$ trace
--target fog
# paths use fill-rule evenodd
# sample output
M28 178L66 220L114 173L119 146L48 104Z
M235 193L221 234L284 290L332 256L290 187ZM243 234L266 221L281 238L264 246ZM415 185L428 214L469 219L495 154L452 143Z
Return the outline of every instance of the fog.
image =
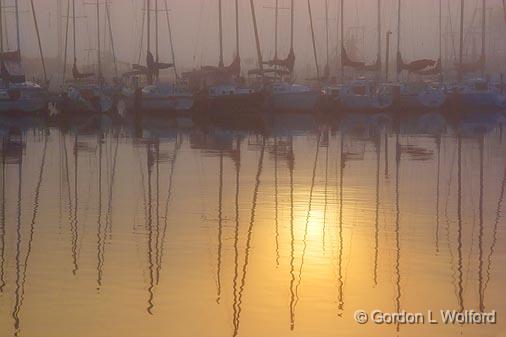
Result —
M204 65L217 65L219 52L218 35L218 0L167 0L178 67L187 69ZM439 32L438 28L439 0L402 0L401 48L406 59L419 58L438 58ZM109 0L114 41L117 58L126 63L138 62L139 50L145 51L145 45L140 49L144 0ZM358 53L354 56L368 62L374 61L377 51L377 0L345 0L344 32L347 38L354 34ZM96 7L92 0L76 0L78 62L83 63L95 63L97 42ZM295 0L295 37L296 71L315 71L308 12L307 0ZM52 58L58 57L57 0L34 0L45 57ZM271 59L274 53L274 0L255 0L263 59ZM250 3L246 0L239 0L240 14L241 55L244 69L255 68L256 54ZM503 17L502 0L487 0L490 16L488 51L505 55L504 39L506 30ZM460 0L442 0L443 15L444 52L447 59L454 57L455 42L458 49L458 37L451 38L450 31L458 32ZM24 57L38 57L38 48L29 0L20 0L21 49ZM223 0L224 63L231 62L235 49L235 13L234 0ZM325 18L325 0L311 0L319 63L323 67L326 61ZM470 54L472 48L480 48L480 13L476 15L472 26L474 10L481 7L481 0L466 0L466 49ZM382 49L386 48L384 35L388 29L392 31L392 54L395 50L397 29L397 0L381 0L382 33ZM290 41L290 0L279 0L280 9L279 28L279 57L284 57L288 52ZM338 43L338 10L339 0L329 0L329 42L333 70L338 62L334 57ZM14 0L3 0L4 12L4 47L15 49ZM160 56L163 61L170 61L170 54L166 12L160 11L158 16ZM103 50L110 50L110 40L106 29L103 0L101 4L101 41ZM62 4L62 35L65 35L67 0L60 0ZM72 57L72 23L69 24L69 61ZM164 9L164 0L158 0L160 10ZM153 9L156 0L151 0Z

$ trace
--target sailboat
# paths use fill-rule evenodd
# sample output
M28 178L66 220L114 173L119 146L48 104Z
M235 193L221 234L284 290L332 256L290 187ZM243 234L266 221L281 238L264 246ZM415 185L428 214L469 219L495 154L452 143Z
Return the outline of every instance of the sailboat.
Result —
M15 0L15 11L17 42L17 47L15 51L6 51L4 48L4 42L2 4L0 0L0 113L3 114L10 112L28 114L35 114L47 112L49 100L49 96L46 90L38 84L33 82L27 81L22 69L21 60L20 35L19 14L18 0ZM36 18L32 1L32 9L35 21Z
M223 57L222 0L218 0L219 27L219 62L218 67L212 66L203 66L202 71L207 80L208 78L213 85L205 85L203 89L196 95L196 111L199 113L207 113L214 114L244 112L258 112L263 108L264 98L263 92L260 88L256 88L245 85L241 77L240 39L239 30L239 1L235 0L235 16L236 50L233 62L229 66L225 66ZM252 5L252 13L256 28L256 23L253 3Z
M340 1L340 14L341 52L341 80L342 84L336 87L327 87L324 91L327 109L336 110L340 110L348 112L358 111L365 112L380 112L386 110L392 106L393 102L392 97L385 86L380 84L373 80L362 77L347 84L344 84L344 77L345 67L349 67L362 72L381 72L381 0L378 0L377 6L378 16L378 47L377 58L375 63L368 65L364 62L355 61L350 59L346 51L344 44L344 0Z
M107 113L112 111L114 103L112 98L113 94L113 88L106 85L103 77L101 64L100 13L100 3L96 0L97 30L97 74L91 73L83 73L79 70L77 49L76 10L75 0L69 0L67 4L67 27L66 31L65 44L68 45L68 36L70 13L70 5L72 5L72 16L73 50L72 79L66 81L65 85L66 89L62 100L57 108L60 112L74 114L84 114ZM65 82L67 63L67 55L65 55L63 77Z
M311 112L315 110L321 95L320 91L313 88L307 85L294 83L293 78L294 67L296 59L294 49L294 0L291 0L290 11L290 30L291 34L290 41L290 50L288 56L284 59L279 59L277 51L278 47L276 42L275 49L275 55L274 59L264 63L270 66L275 67L276 73L282 75L280 79L271 83L266 86L267 95L266 102L270 110L276 112ZM278 2L276 2L276 24L275 33L277 42L278 29L277 26L278 6Z
M133 71L124 74L125 84L122 89L121 94L121 98L118 104L118 109L120 113L136 109L148 113L157 113L161 114L170 113L178 113L187 112L192 109L194 103L193 96L189 89L183 84L179 82L179 76L176 68L175 59L174 48L172 40L172 30L169 15L167 0L164 0L164 11L166 15L172 59L172 63L162 63L159 59L159 47L158 0L155 0L155 55L153 55L151 48L151 0L146 0L147 32L147 40L146 65L133 64ZM164 83L160 81L159 74L160 70L168 69L173 68L176 81L175 83ZM141 90L139 80L139 76L145 76L146 80L146 84Z
M470 63L463 63L464 37L464 24L465 2L461 0L460 9L460 38L459 61L456 65L458 75L459 83L452 87L451 90L453 101L453 106L460 110L498 110L506 108L506 98L489 80L484 78L486 67L486 0L482 0L482 36L481 55L478 61ZM482 77L473 78L464 80L464 75L476 72L481 72Z
M439 0L439 60L421 59L405 63L402 56L400 47L401 35L401 0L398 0L397 27L397 80L402 72L406 71L410 74L421 76L431 76L440 75L440 83L433 83L421 81L398 83L393 86L399 86L399 96L396 104L399 108L411 111L416 110L436 110L442 108L446 102L446 92L441 84L442 78L442 0Z

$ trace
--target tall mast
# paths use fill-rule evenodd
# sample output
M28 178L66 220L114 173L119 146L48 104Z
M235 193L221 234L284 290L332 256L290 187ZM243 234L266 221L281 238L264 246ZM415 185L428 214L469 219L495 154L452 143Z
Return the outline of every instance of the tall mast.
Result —
M34 26L35 26L38 44L41 60L43 71L44 81L44 85L48 84L47 83L47 75L45 63L40 35L38 23L36 15L35 8L33 0L30 1L31 5L32 13L34 22Z
M278 26L279 8L279 0L276 0L275 5L275 42L274 51L274 59L277 60L278 58Z
M382 52L381 43L382 36L381 17L381 0L378 0L377 5L377 11L378 9L377 18L378 40L377 43L378 52L377 56L377 60L380 64L378 72L381 76L381 56Z
M235 6L236 32L236 57L239 58L240 56L240 37L239 18L239 5L238 0L235 0ZM279 0L275 0L277 1Z
M106 0L105 4L106 16L108 24L109 35L111 46L112 53L114 65L115 76L118 77L118 72L116 56L113 36L111 19L110 14L109 4Z
M63 14L62 3L63 0L57 0L57 37L58 55L58 59L60 63L62 61L63 53L63 47L62 42L63 34L62 29L63 31L62 22L62 18Z
M224 67L223 54L223 41L222 22L222 0L219 0L218 4L219 14L219 61L219 66L220 68Z
M459 64L458 77L459 81L462 80L462 75L463 53L464 33L464 0L461 0L460 11L460 34L459 59Z
M151 49L151 17L150 13L151 9L151 2L150 0L146 0L147 6L147 14L146 12L147 18L147 52L150 53Z
M167 3L167 0L164 0L165 10L168 28L170 44L172 61L173 65L174 72L176 80L178 80L178 75L176 67L175 54L174 49L172 36L172 32L169 15L169 11Z
M291 26L291 34L290 47L290 51L293 52L294 48L294 0L291 0L291 12L290 16Z
M155 59L158 64L159 61L159 35L158 16L158 0L155 0Z
M330 59L329 52L329 1L325 0L325 34L327 53L327 58L325 68L325 76L328 77L329 73L329 57Z
M0 0L0 62L4 51L3 36L3 12L2 5L3 7L2 0Z
M97 24L97 78L100 83L102 77L101 60L101 55L100 34L100 7L99 0L97 0L96 3Z
M340 31L341 35L341 53L340 51L341 57L341 81L343 84L344 80L344 66L343 61L344 41L344 0L341 0L340 7L340 21L341 27Z
M257 24L256 19L255 9L253 0L250 0L250 4L254 29L255 38L257 53L257 57L259 69L261 73L262 79L264 79L263 64L261 50L259 37ZM293 0L292 0L292 4L293 4Z
M329 70L329 24L328 5L328 0L325 0L325 20L326 40L326 61L325 76L327 76L328 78Z
M15 0L15 14L16 26L17 36L16 34L17 42L17 49L19 52L20 54L20 30L19 15L19 11L18 0Z
M486 0L482 0L482 38L481 55L481 59L483 63L481 66L482 66L482 74L483 76L485 71L486 49Z
M72 12L73 30L73 48L74 64L78 63L77 62L76 40L76 15L75 4L75 0L72 0Z
M70 0L67 0L66 16L65 31L64 55L63 58L63 70L62 83L62 87L65 83L65 81L67 69L67 64L68 44L69 25L70 15Z
M312 37L313 50L315 61L317 77L317 80L320 81L320 77L319 70L317 54L315 37L313 23L311 7L310 0L307 1L308 7L309 17L310 21L310 25Z
M442 0L439 0L439 60L441 68L440 71L440 81L442 84L443 80L442 59L442 50L443 46L442 41Z
M400 54L400 50L401 32L401 0L398 0L398 4L397 29L397 67L398 67L399 58ZM396 80L399 81L399 72L397 68L396 71Z

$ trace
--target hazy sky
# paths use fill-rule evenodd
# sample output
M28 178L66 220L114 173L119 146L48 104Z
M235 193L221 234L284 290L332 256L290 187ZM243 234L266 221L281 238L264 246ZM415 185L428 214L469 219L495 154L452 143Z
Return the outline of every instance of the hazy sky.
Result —
M186 67L199 66L203 64L216 64L218 57L218 0L167 0L170 12L177 62ZM437 58L438 28L438 0L403 0L401 44L406 58L421 57ZM113 33L118 58L127 62L136 62L140 46L143 0L110 0ZM377 0L345 0L345 32L349 33L352 27L362 27L359 47L365 60L372 61L376 53L377 27ZM96 6L85 5L93 0L75 0L78 19L77 26L79 60L84 63L95 55L90 49L96 48ZM305 68L307 64L313 64L313 57L307 4L307 0L295 0L295 13L296 29L295 48L298 69ZM57 56L57 0L34 0L36 8L43 41L45 54L49 56ZM274 0L255 0L255 4L264 59L272 58L274 39ZM256 57L249 0L239 0L241 27L241 56L246 65ZM29 0L19 0L20 8L22 49L26 56L38 55ZM235 23L234 0L223 0L225 62L230 62L235 48ZM320 63L325 64L325 0L311 0ZM396 32L397 0L382 0L383 36L388 29ZM279 51L281 58L289 51L289 11L283 8L280 12ZM339 0L329 0L330 49L335 52L337 37L337 9ZM454 31L458 26L458 13L460 0L443 0L444 31L449 24L448 16L451 12ZM165 13L159 12L160 52L162 59L169 59L167 24ZM15 40L13 9L7 8L8 43L12 47ZM474 8L481 5L481 0L466 0L467 7L466 18L470 23ZM488 6L499 14L503 0L488 0ZM290 4L290 0L279 0L280 6L286 9ZM109 42L105 29L101 34L102 44ZM64 16L66 14L67 0L62 0ZM12 5L14 0L3 0L4 6ZM158 0L160 9L164 9L164 0ZM101 16L102 28L105 22L105 16ZM396 33L391 44L395 48ZM153 8L155 0L151 0Z

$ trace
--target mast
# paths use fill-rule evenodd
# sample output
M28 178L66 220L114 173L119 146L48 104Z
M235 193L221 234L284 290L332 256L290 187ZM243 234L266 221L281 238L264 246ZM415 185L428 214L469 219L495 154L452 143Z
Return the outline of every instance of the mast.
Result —
M261 73L262 79L264 79L263 63L262 58L260 43L257 24L256 19L255 9L253 0L250 0L250 4L254 29L255 39L257 52L257 56L259 69ZM293 25L292 27L292 46L293 44ZM293 4L293 0L292 0L292 4Z
M326 59L325 76L328 81L329 71L329 24L328 5L328 0L325 0L325 21L326 41Z
M18 0L15 0L15 16L16 26L17 36L16 34L17 42L17 50L21 55L20 44L20 32L19 13L19 9Z
M155 0L155 57L157 64L159 61L159 35L158 16L158 0Z
M99 0L97 0L96 3L97 24L97 76L98 82L101 82L102 75L101 64L101 56L100 35L100 9Z
M151 49L151 44L150 46L151 40L151 17L150 13L151 9L151 2L150 0L146 0L147 8L147 14L146 12L147 18L147 53L150 53Z
M62 21L63 12L62 5L62 1L64 0L57 0L57 34L58 54L58 59L61 63L63 55L63 48L62 41L63 35L62 28L63 30Z
M169 11L167 3L167 0L164 0L165 10L168 28L170 44L172 61L173 65L174 72L176 80L178 80L178 75L176 67L175 54L174 49L172 36L172 32L169 15Z
M341 53L340 51L341 57L341 83L344 83L344 66L343 61L344 41L344 0L341 0L340 5L340 19L341 31L340 29L341 37Z
M293 52L294 48L294 0L291 0L291 12L290 16L291 26L291 33L290 48L290 52Z
M290 50L289 54L292 55L294 55L294 0L291 0L290 11ZM294 78L293 77L293 69L291 69L290 75L290 79Z
M38 42L39 52L40 54L43 71L44 81L44 85L48 84L47 83L47 75L45 63L40 35L37 18L36 15L35 8L33 0L30 0L32 11L33 18Z
M275 5L275 37L274 56L274 60L277 60L278 58L278 27L279 9L279 0L276 0Z
M460 38L459 44L460 42L459 51L459 63L458 76L458 80L461 81L462 79L462 75L463 53L464 33L464 0L461 0L460 9L460 35L459 40Z
M106 0L105 4L106 16L108 24L109 35L111 46L113 59L114 65L115 76L118 77L118 72L116 56L115 51L113 35L112 29L112 25L110 15L109 3Z
M240 56L240 44L239 17L239 5L238 0L235 0L235 15L236 23L235 21L236 27L236 58L239 58ZM277 39L277 34L276 36L276 41ZM275 0L277 1L279 0Z
M317 77L318 82L320 81L320 77L319 70L317 55L316 44L314 31L312 14L310 0L307 1L308 7L309 17L310 21L310 25L312 38L313 50L315 61Z
M439 0L439 60L441 68L440 71L440 81L442 84L443 80L442 59L442 50L443 46L442 41L442 0Z
M219 14L219 68L223 68L224 67L223 54L223 40L222 21L222 0L219 0L218 4Z
M377 22L378 36L377 47L378 49L377 60L380 64L378 72L380 76L381 74L381 56L382 52L381 43L382 36L381 13L381 0L378 0L377 5L377 9L378 13L377 14Z
M3 36L3 12L2 5L3 7L2 0L0 0L0 63L2 60L2 55L4 51Z
M482 33L481 58L482 76L484 75L485 71L486 50L486 0L482 0Z
M398 67L400 53L400 49L401 29L401 0L398 0L398 4L397 23L397 67ZM399 72L397 68L396 70L396 80L399 81Z
M70 13L70 0L67 0L66 20L65 37L64 51L63 68L62 87L65 83L66 74L67 68L67 63L68 43L69 23L70 17L69 19Z

